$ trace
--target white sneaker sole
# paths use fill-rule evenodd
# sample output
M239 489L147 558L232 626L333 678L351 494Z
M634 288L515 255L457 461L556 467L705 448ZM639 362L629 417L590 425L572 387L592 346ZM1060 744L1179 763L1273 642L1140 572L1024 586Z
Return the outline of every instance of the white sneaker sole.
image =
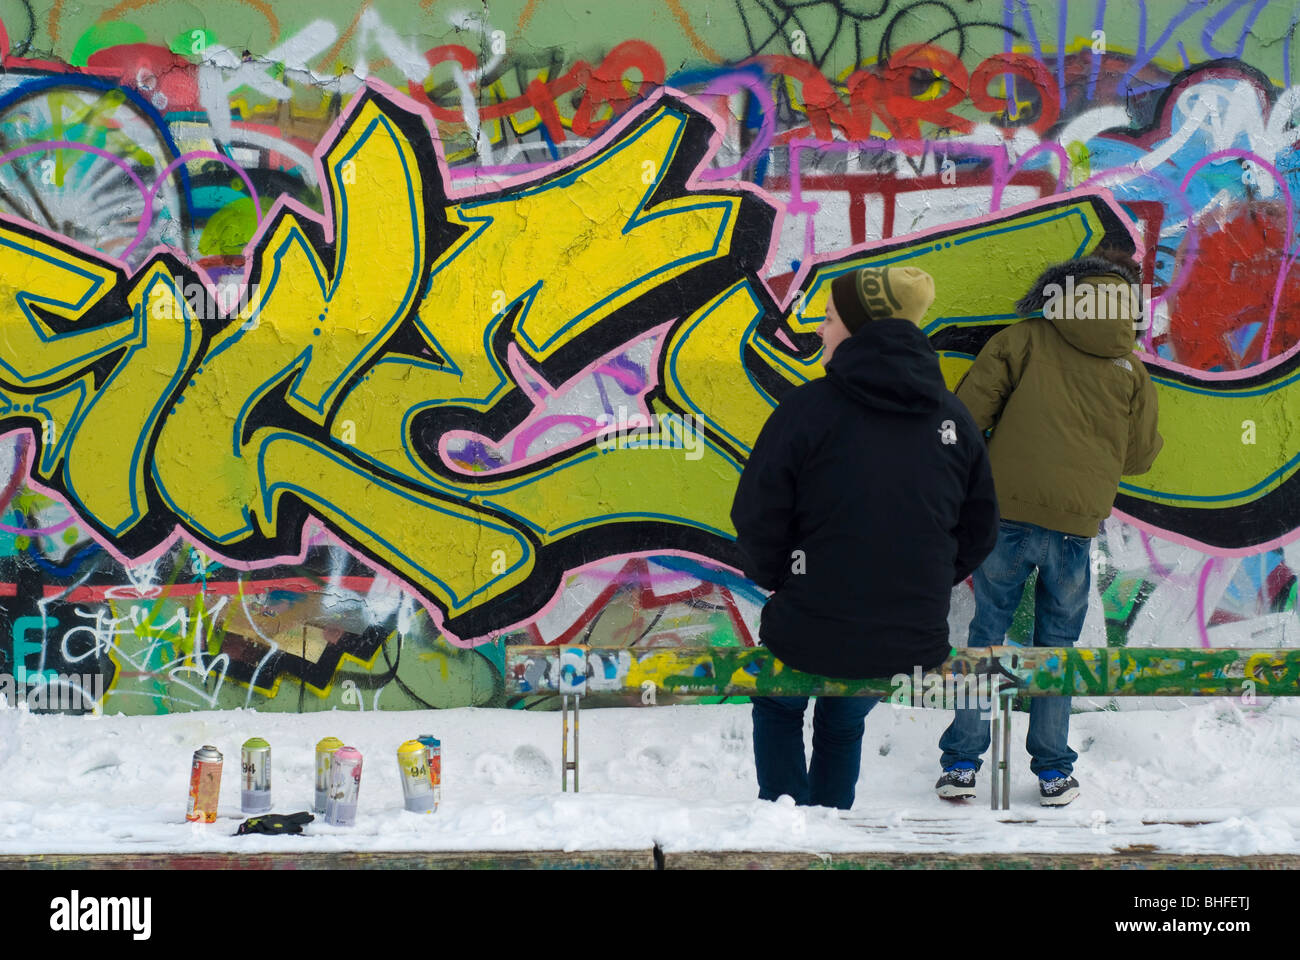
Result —
M964 787L953 785L945 785L936 788L936 792L939 797L946 799L964 799L973 798L977 795L974 787Z
M1072 787L1053 797L1040 797L1040 804L1043 806L1062 806L1068 804L1078 797L1081 788L1076 787Z

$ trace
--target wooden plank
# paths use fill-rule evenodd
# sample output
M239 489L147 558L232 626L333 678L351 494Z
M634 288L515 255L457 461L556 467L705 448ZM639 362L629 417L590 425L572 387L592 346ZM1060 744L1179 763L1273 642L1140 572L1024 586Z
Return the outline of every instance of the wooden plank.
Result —
M1143 869L1150 870L1217 869L1292 870L1300 868L1300 855L1260 855L1236 857L1223 855L1177 855L1139 850L1111 854L1081 853L1011 853L955 854L924 851L900 853L863 852L837 854L703 851L664 854L664 870L858 869L919 870L1002 869Z
M1043 648L1008 646L954 650L949 659L930 673L861 680L823 677L789 668L765 648L693 646L639 650L577 647L511 646L506 651L506 688L510 695L553 695L558 693L561 655L569 664L586 655L588 693L640 698L641 703L657 702L660 692L678 697L775 695L880 696L905 705L950 708L958 695L971 705L990 696L986 678L993 672L1016 685L1018 694L1032 696L1300 696L1300 648Z
M300 870L431 869L655 869L654 849L625 851L611 850L572 852L548 851L361 852L244 854L240 853L62 854L0 855L0 870L123 870L127 869L180 870Z

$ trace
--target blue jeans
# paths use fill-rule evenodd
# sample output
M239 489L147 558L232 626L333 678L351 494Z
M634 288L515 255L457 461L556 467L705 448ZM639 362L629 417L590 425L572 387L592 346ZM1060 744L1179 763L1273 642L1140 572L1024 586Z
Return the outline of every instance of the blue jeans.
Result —
M853 805L861 758L861 747L866 715L880 700L872 697L817 697L813 717L813 754L810 768L805 765L803 721L809 697L760 697L751 697L753 708L753 741L760 800L775 800L784 795L790 795L797 804L849 809Z
M1035 598L1034 646L1074 646L1086 616L1090 584L1091 538L1077 537L1027 523L1001 520L996 547L973 576L976 611L970 627L968 648L1002 644L1022 595L1025 582L1035 567L1038 571ZM1077 756L1067 743L1071 698L1063 696L1032 697L1026 745L1034 774L1053 769L1069 776ZM982 755L990 746L989 712L976 709L960 709L940 739L941 765L944 769L959 761L970 761L979 770Z

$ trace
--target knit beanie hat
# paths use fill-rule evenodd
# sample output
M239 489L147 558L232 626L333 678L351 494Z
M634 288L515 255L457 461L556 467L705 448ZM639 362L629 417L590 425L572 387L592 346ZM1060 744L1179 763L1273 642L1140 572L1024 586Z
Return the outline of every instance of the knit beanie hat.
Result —
M837 276L831 283L831 295L840 318L852 335L868 321L895 317L907 319L919 327L922 319L935 299L934 281L931 275L917 267L869 267Z

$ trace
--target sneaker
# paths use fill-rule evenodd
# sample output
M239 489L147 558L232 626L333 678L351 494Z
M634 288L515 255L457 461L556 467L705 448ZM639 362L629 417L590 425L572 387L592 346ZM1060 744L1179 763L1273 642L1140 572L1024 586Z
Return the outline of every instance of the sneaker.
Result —
M1071 802L1079 795L1080 789L1076 779L1067 776L1058 771L1050 770L1039 773L1040 798L1041 806L1062 806Z
M937 781L935 788L939 797L946 799L961 799L972 798L976 795L975 786L975 765L968 761L959 761L952 766L944 769L943 776Z

